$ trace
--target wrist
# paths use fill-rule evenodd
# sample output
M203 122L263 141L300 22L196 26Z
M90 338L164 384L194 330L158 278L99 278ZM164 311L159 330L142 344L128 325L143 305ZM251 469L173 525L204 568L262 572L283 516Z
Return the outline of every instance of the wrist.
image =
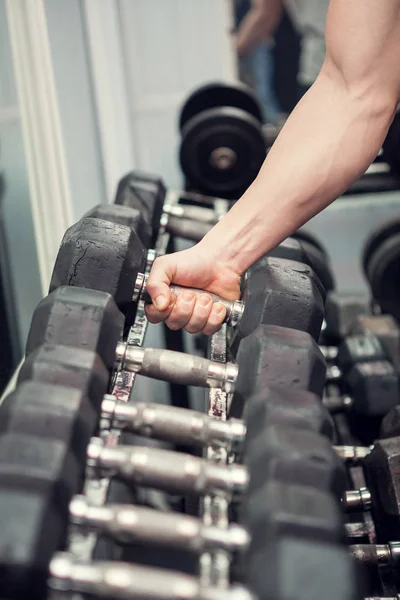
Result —
M246 220L240 217L240 213L237 215L230 212L208 233L198 245L200 250L206 261L212 264L219 264L227 267L236 273L240 276L259 258L260 240L265 236L265 223L261 223L257 217Z

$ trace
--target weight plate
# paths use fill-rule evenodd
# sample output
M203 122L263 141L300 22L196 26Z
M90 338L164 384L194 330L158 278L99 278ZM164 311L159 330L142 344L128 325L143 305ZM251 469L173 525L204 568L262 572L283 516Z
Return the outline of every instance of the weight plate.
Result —
M187 122L182 132L182 141L180 151L180 163L184 174L190 184L200 192L233 200L237 199L249 186L257 175L266 155L265 144L260 125L256 119L241 109L223 107L204 111Z
M367 276L370 283L373 296L379 303L383 311L393 315L396 319L400 319L400 233L385 240L375 251L368 262L367 272Z
M368 277L368 265L373 255L379 246L392 236L400 233L400 218L396 218L385 222L376 228L370 235L365 243L362 258L362 264L365 275Z
M241 109L248 113L261 122L263 121L262 111L256 96L252 90L241 83L231 84L219 82L207 84L197 89L189 95L182 108L179 117L179 129L181 132L187 122L202 111L220 107L229 107Z
M400 112L398 111L390 127L382 148L383 152L383 158L390 166L392 171L400 175Z

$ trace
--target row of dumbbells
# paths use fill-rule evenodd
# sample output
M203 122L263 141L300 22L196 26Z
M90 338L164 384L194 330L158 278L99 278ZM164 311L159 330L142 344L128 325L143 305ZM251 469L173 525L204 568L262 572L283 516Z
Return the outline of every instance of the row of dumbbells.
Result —
M54 437L77 456L79 465L86 453L90 435L95 431L99 413L107 420L112 412L114 421L119 411L121 423L124 410L129 419L128 405L118 403L115 397L104 397L110 370L114 368L115 358L122 369L170 379L176 377L181 382L202 385L216 385L232 392L238 370L235 364L220 365L196 358L132 347L120 341L123 318L108 293L114 296L129 320L137 311L137 305L123 301L127 296L137 299L143 286L145 266L143 260L144 250L138 241L135 228L115 225L116 235L110 237L111 221L89 216L68 231L62 243L55 267L52 287L57 289L42 301L35 312L27 344L27 357L19 377L20 384L13 396L6 399L2 409L7 412L7 434L2 439L5 448L10 441L10 430L30 437L29 458L33 453L32 444L51 447L52 443L37 439L46 435ZM232 492L232 488L245 486L246 471L235 467L219 469L192 457L162 453L150 449L149 464L154 469L134 470L134 479L144 485L153 485L170 490L205 492L210 491ZM299 386L309 388L313 367L306 355L314 352L323 370L323 361L312 338L308 334L267 325L264 333L271 333L270 339L276 338L270 349L259 347L257 335L253 343L256 353L267 353L273 372L273 352L276 365L281 364L281 380L284 374L282 348L288 355L298 346L304 356ZM89 445L90 466L96 470L109 471L110 448L104 448L98 439ZM66 484L77 480L63 460L53 472L53 485L63 485L68 491L64 496L64 503L77 488ZM303 302L308 311L302 323L303 329L310 329L313 311L322 322L321 302L310 302L310 293ZM140 455L136 448L115 447L116 459L119 463L119 473L123 473L128 451L134 457ZM208 477L181 478L187 470L185 466L209 471ZM182 427L178 430L186 443L192 443L196 430L192 426ZM131 428L142 433L152 431L148 424L141 428L140 419L131 416ZM59 288L54 280L60 277L60 262L69 274L60 282L65 285ZM244 311L236 332L236 338L249 320ZM71 386L76 387L75 402L71 399L68 412L66 399L71 397ZM288 274L288 264L283 261L280 280ZM59 507L52 506L45 514L53 518ZM126 268L136 269L131 280L126 279ZM71 241L78 228L81 233L78 244ZM163 416L158 423L171 427L171 421ZM323 377L319 371L318 380L313 383L322 389ZM250 393L248 375L241 386ZM216 444L219 437L215 434L206 441ZM313 336L317 337L320 326L313 324ZM218 433L223 423L211 421ZM263 305L259 310L259 320L267 309ZM82 281L89 288L96 287L103 291L81 288ZM240 316L239 306L229 314ZM43 387L39 390L33 386L34 381ZM315 286L310 276L309 290ZM97 238L93 236L93 231L101 231ZM278 264L274 264L275 273L279 273ZM250 330L258 324L250 321ZM176 416L173 420L176 440ZM115 220L119 209L112 211ZM61 406L67 414L60 416ZM105 267L109 273L101 276ZM95 245L95 256L90 253ZM93 277L93 268L99 269ZM273 293L282 293L278 287ZM116 463L111 471L118 470ZM59 390L60 385L68 390ZM143 206L139 213L143 217Z
M146 349L121 341L121 332L127 320L136 326L146 267L134 229L88 217L67 232L58 255L52 282L53 291L35 310L27 346L27 357L14 398L22 395L21 403L5 400L6 423L14 424L1 439L6 457L8 445L28 447L24 455L26 462L41 454L40 445L55 449L50 454L57 464L56 443L38 439L47 435L63 442L68 451L68 466L64 459L53 469L51 509L45 514L65 530L65 519L60 518L59 490L64 490L63 502L79 490L71 464L78 467L80 481L87 447L91 471L99 475L110 474L141 485L189 493L248 494L250 507L257 494L245 490L262 490L260 504L269 507L264 527L276 522L283 499L302 497L309 510L301 526L301 502L295 503L298 514L287 511L294 525L283 520L282 535L272 536L278 544L268 546L267 553L283 552L281 568L287 551L287 564L291 566L301 545L310 545L309 559L332 555L331 569L340 577L340 569L352 572L346 557L336 544L344 537L338 526L337 510L331 509L332 495L338 498L343 490L339 474L344 472L328 442L324 447L322 435L332 429L328 415L310 418L322 406L309 390L322 394L325 364L314 338L318 338L323 315L320 299L324 290L308 266L302 265L300 283L295 280L299 267L287 259L265 258L248 273L244 303L229 308L234 320L230 344L239 364L218 364L196 357ZM285 406L279 394L290 397L290 418L281 414L283 433L280 439L268 416L266 429L250 435L257 459L244 459L250 470L235 464L220 468L196 457L139 447L116 446L111 448L97 439L90 442L101 413L106 421L139 432L193 445L198 435L200 444L228 444L236 440L236 449L243 445L244 430L243 422L207 420L204 415L170 412L165 408L121 404L115 396L107 396L109 377L116 381L115 364L119 374L133 372L193 385L218 386L233 394L230 413L242 416L243 406L250 407L249 397L262 393L261 407L273 404L274 387L279 387L277 406ZM162 595L163 585L186 585L179 575L151 573L125 565L75 565L69 557L61 556L52 563L53 587L119 597L144 593L140 577L147 581L147 595ZM279 571L266 576L256 558L265 551L266 536L256 537L264 517L257 517L250 546L254 548L249 568L251 586L259 597L284 597L290 581L279 579ZM263 470L269 455L274 456L281 450L302 458L286 467L274 466L269 474ZM214 594L194 580L186 580L187 593L195 597ZM335 595L344 596L354 583L352 578L342 575L342 588L334 587ZM82 498L71 504L72 514L90 512ZM75 388L75 405L61 419L60 412L72 395L71 387ZM319 534L315 533L318 510L324 515L320 543L313 545ZM237 545L247 546L245 531L239 528L233 535L242 536ZM253 508L247 511L246 524L259 513ZM112 507L98 519L104 524L112 513ZM285 299L274 311L274 295ZM54 425L43 425L51 416L54 402ZM317 490L321 491L320 503L312 505L311 498L318 496ZM294 310L300 299L302 309L300 315ZM21 482L24 476L19 473L12 480ZM263 494L269 492L271 499L264 503ZM290 494L290 485L301 486ZM32 388L34 382L47 390ZM219 530L208 534L218 538ZM124 318L114 304L124 311ZM257 416L257 427L263 421ZM322 463L327 469L317 470Z
M370 254L378 249L383 262L384 289L378 291L371 285L373 301L354 296L342 296L333 292L329 294L326 309L326 319L329 324L321 336L324 341L338 342L338 346L321 347L328 360L327 382L323 402L334 417L337 440L343 444L364 443L362 447L355 446L341 447L341 453L347 461L350 490L345 493L342 499L342 508L350 514L346 527L350 545L349 550L354 559L361 565L368 576L368 589L371 594L395 597L399 589L399 545L396 541L399 537L398 523L400 514L397 499L400 489L398 482L398 458L400 454L399 383L399 363L400 333L397 310L392 310L392 314L381 313L395 306L398 293L396 283L389 286L389 273L384 272L386 258L384 244L389 240L393 257L400 248L395 249L398 224L395 220L379 228L367 243L364 255L364 270L368 274L366 266Z

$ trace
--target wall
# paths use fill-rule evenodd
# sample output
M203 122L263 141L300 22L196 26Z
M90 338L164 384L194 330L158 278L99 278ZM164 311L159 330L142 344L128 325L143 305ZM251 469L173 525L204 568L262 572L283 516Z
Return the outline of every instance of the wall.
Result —
M5 0L0 0L0 165L5 177L6 187L3 210L3 218L9 252L9 257L16 314L19 325L19 336L23 344L29 327L31 316L35 306L41 297L41 289L36 251L36 244L33 226L28 177L21 128L7 25L5 6Z

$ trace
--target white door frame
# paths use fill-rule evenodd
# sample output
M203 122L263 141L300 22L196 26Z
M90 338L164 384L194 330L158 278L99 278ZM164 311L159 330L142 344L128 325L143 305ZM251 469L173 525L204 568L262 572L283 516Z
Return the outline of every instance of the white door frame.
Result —
M15 76L30 188L30 194L42 293L47 293L56 254L63 234L72 221L72 209L64 146L49 41L44 4L43 0L6 0L6 9Z

